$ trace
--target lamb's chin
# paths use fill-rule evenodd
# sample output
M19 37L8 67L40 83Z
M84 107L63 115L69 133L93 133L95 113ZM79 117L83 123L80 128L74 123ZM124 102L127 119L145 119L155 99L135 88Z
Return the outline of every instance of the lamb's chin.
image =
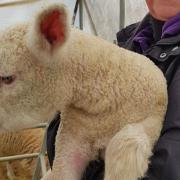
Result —
M37 126L40 122L36 119L33 118L29 116L24 114L22 115L23 114L18 114L18 115L11 118L10 117L5 121L1 124L0 129L0 133L1 131L5 132L10 131L12 132L30 128Z
M0 127L0 134L2 134L8 132L10 131L6 129L1 126Z
M0 134L8 132L15 132L20 130L21 128L14 126L10 126L6 123L2 124L0 126Z
M3 118L4 120L0 119L2 120L0 124L0 133L9 132L19 131L19 130L31 128L36 127L38 124L43 123L48 123L52 120L53 120L56 114L55 110L54 112L52 111L53 112L43 113L31 112L28 114L20 112L16 114L12 115L14 116L12 118L11 115L5 114L7 115Z

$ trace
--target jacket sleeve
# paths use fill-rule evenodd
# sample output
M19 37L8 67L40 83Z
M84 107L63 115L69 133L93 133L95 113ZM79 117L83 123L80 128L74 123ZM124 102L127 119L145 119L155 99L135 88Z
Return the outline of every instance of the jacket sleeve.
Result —
M60 113L58 112L53 119L49 125L47 131L47 136L46 140L47 152L49 162L51 169L52 169L54 157L55 157L55 140L56 136L60 123L61 120Z
M127 41L133 34L135 29L136 29L139 24L139 22L137 23L135 23L128 26L124 28L118 32L117 32L116 36L117 38L118 46L123 47L124 45Z
M180 180L180 67L179 65L170 84L168 90L168 94L169 98L168 107L161 136L158 141L155 147L154 148L154 153L150 161L151 162L147 173L147 177L143 178L143 180Z

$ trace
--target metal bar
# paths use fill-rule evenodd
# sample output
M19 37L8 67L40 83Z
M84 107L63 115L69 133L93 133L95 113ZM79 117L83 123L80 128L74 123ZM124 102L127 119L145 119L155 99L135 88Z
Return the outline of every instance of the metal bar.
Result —
M43 139L43 141L40 152L38 156L38 157L35 169L34 171L32 180L39 180L40 178L40 171L42 172L42 176L44 176L46 173L47 172L46 169L45 155L46 153L46 146L47 130L48 126L46 123L46 128L45 133Z
M45 175L47 171L46 165L45 156L43 155L41 155L39 156L40 160L41 168L42 176L46 176Z
M39 158L38 158L35 169L33 175L32 180L39 180L40 178L40 174L41 164L39 160ZM38 154L38 156L39 156L39 155Z
M98 34L94 23L92 17L87 3L86 0L84 0L84 5L88 16L90 21L91 25L94 35L98 36Z
M76 1L73 14L72 21L72 25L74 26L75 25L75 21L76 17L79 4L79 0L76 0Z
M3 3L0 3L0 7L14 6L18 5L22 5L30 3L33 3L41 0L17 0L15 1Z
M83 30L83 0L79 0L79 25L81 30Z
M36 128L46 128L48 124L49 123L41 123L37 125L30 128L27 129Z
M17 155L5 157L0 157L0 162L16 160L26 159L31 158L36 158L34 157L38 158L37 160L36 167L34 171L34 174L32 179L35 180L39 180L40 178L40 171L42 172L42 176L44 176L45 175L47 171L46 166L45 155L46 157L46 144L47 130L48 124L46 123L41 123L31 128L46 128L44 135L43 141L40 152L38 153L25 154L21 155Z
M46 173L47 172L45 158L47 146L46 148L47 131L48 127L47 125L46 128L43 141L41 148L41 150L39 156L41 167L42 175L43 177Z
M6 162L6 167L8 174L7 172L8 178L9 179L13 179L11 180L15 179L15 175L12 167L9 162Z
M120 15L119 20L119 30L123 29L125 25L125 0L120 0L120 10L119 17Z
M40 156L39 155L39 153L30 153L32 154L27 154L19 155L4 157L0 157L0 162L6 161L17 160L28 158L32 158Z

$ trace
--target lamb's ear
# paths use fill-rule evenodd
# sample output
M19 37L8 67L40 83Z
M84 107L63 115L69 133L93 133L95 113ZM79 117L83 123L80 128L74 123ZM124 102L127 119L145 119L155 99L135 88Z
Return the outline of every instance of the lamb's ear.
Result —
M29 29L27 35L27 43L28 47L33 53L33 54L38 56L38 60L40 57L42 60L49 59L47 60L52 60L54 55L57 51L61 50L66 42L69 36L70 27L69 22L68 14L65 5L61 4L62 5L54 5L47 8L43 10L34 18L34 22L33 23L29 25Z

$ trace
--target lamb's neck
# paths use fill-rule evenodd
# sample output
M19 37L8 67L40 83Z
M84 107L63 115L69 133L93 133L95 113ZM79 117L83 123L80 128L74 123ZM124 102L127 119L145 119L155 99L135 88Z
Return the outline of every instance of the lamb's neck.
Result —
M75 78L76 76L76 71L74 65L71 60L66 57L61 56L60 61L56 67L56 78L55 83L56 81L55 92L55 105L57 109L57 110L61 111L61 108L65 108L63 107L69 104L72 104L74 96L74 90L77 83Z

